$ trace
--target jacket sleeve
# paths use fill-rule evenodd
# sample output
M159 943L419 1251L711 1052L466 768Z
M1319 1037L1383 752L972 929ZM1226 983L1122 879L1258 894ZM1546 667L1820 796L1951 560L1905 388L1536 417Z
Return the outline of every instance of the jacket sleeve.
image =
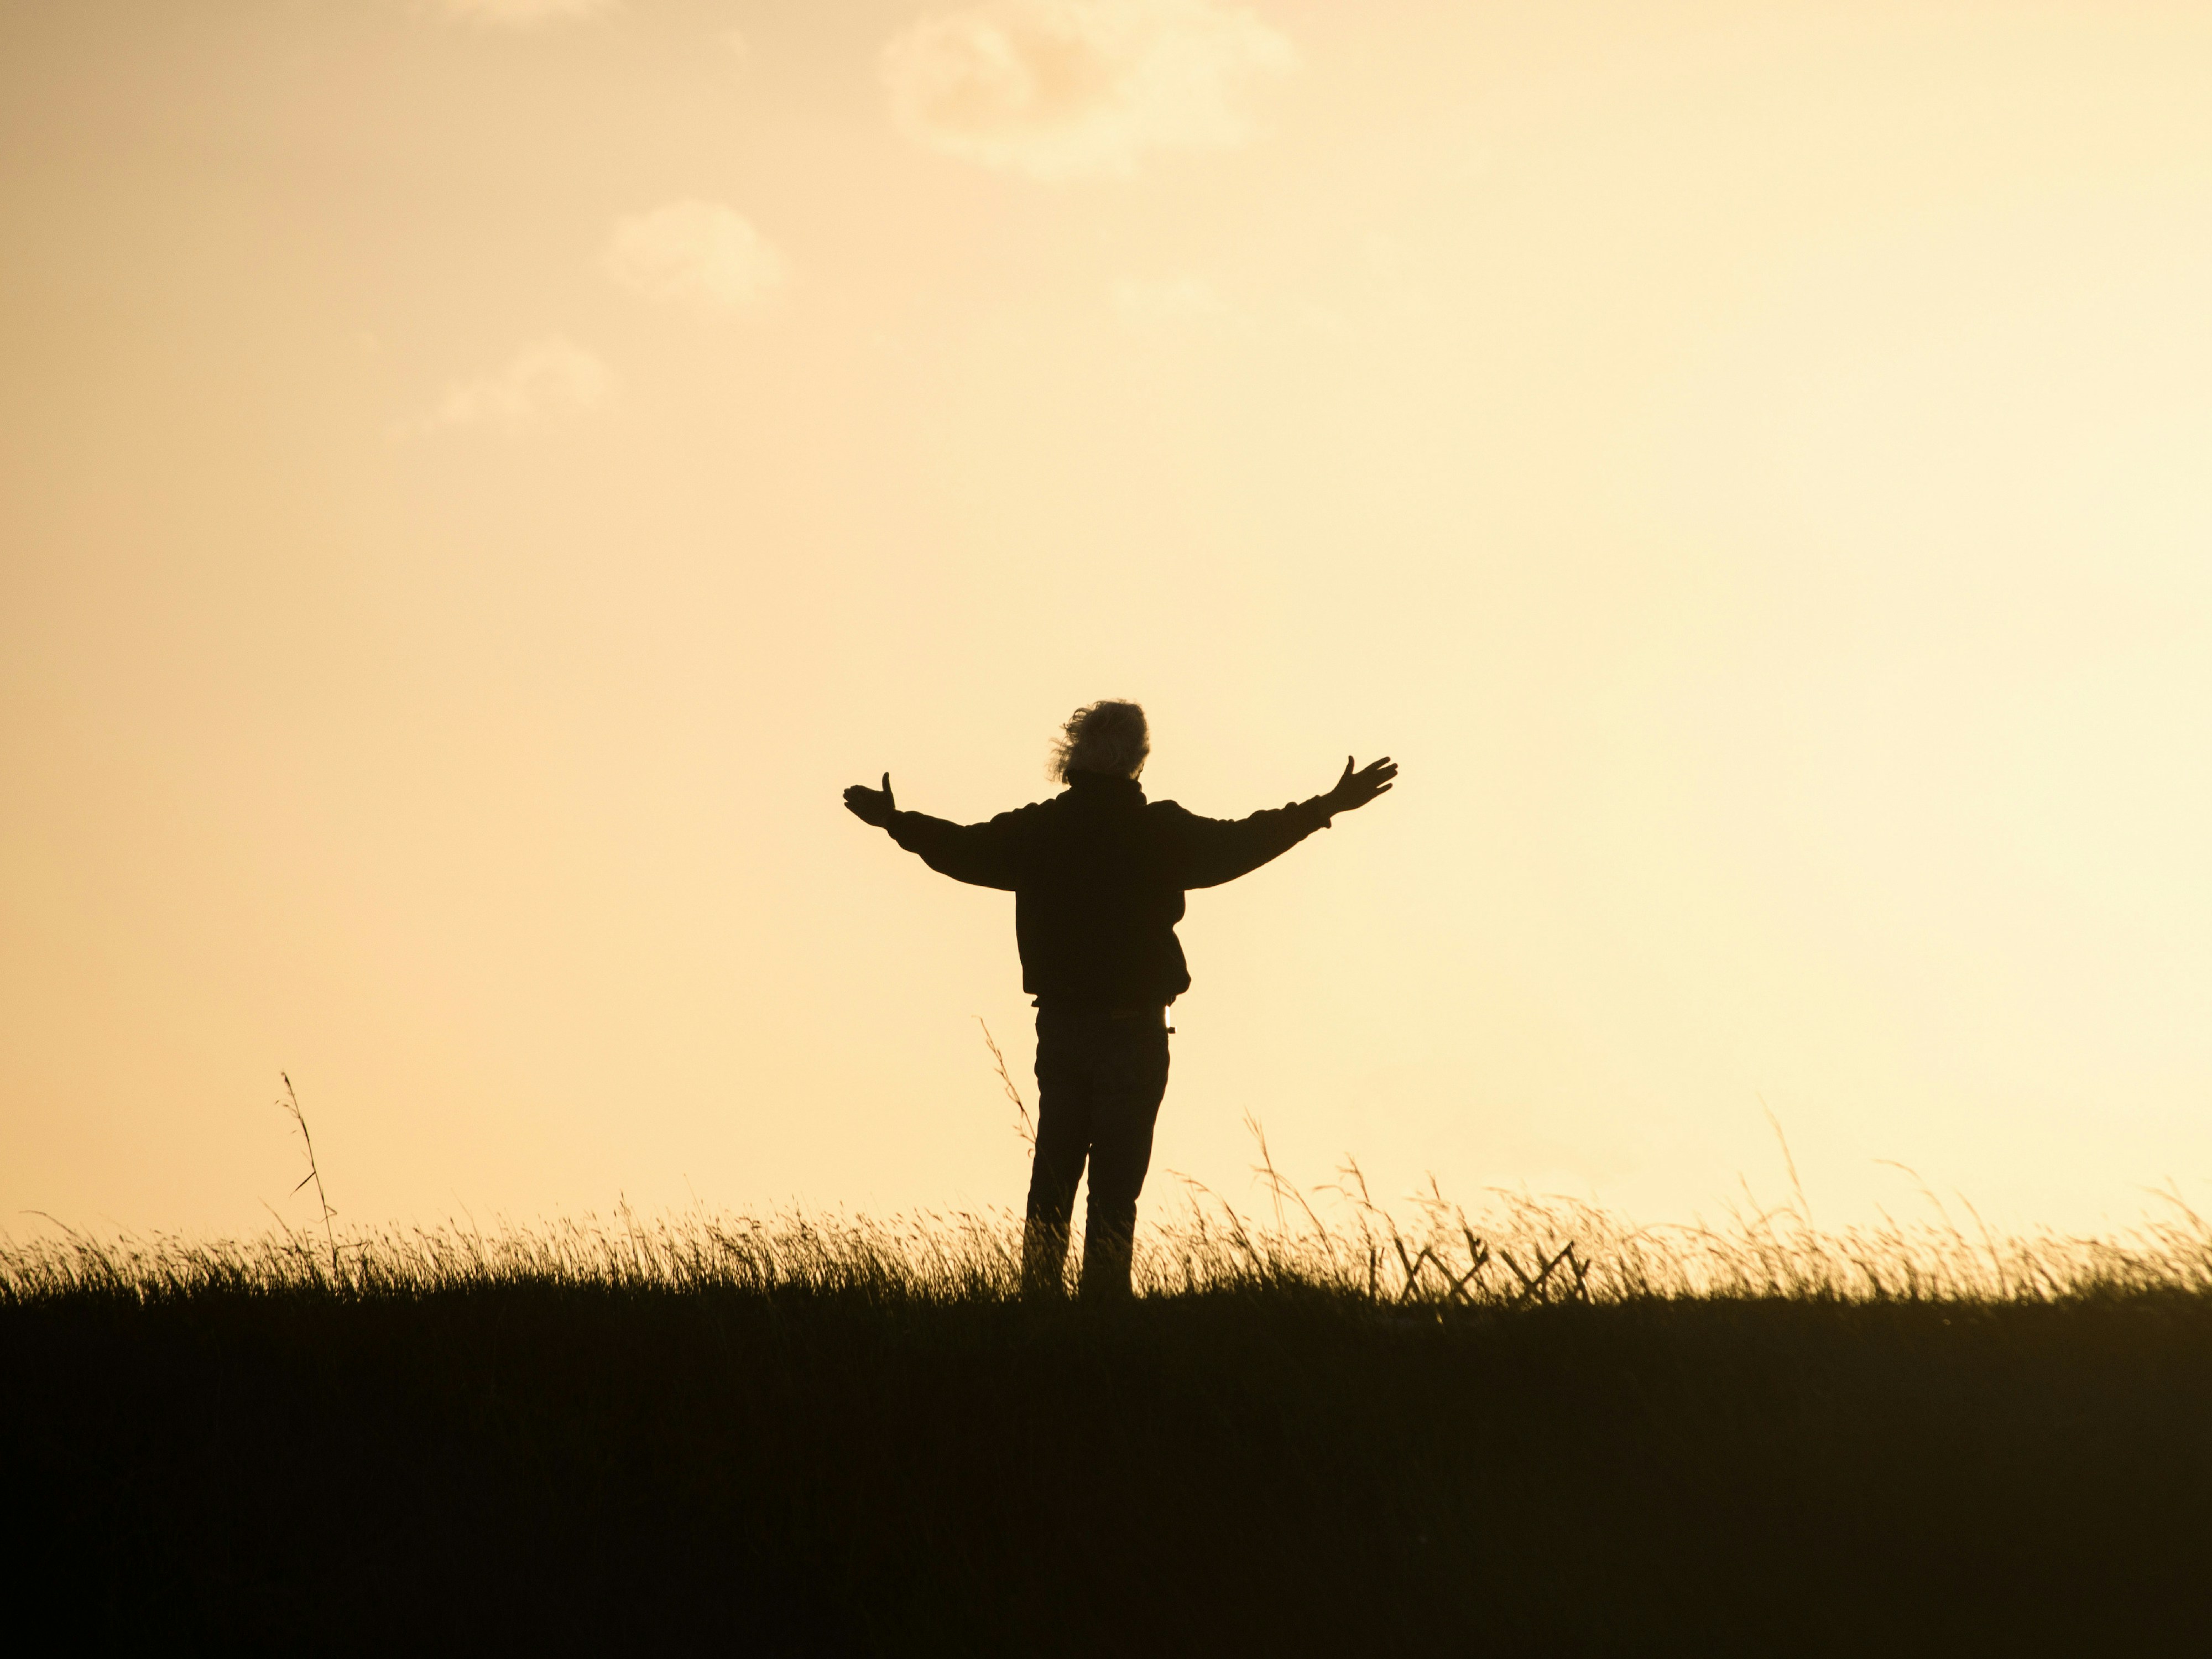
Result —
M918 812L898 811L886 828L896 844L921 858L930 868L963 883L1009 891L1016 888L1026 837L1024 810L1000 814L983 823L963 826Z
M1274 859L1315 830L1329 828L1333 814L1317 797L1278 809L1263 811L1238 820L1212 819L1174 807L1180 884L1185 890L1211 887L1227 883Z

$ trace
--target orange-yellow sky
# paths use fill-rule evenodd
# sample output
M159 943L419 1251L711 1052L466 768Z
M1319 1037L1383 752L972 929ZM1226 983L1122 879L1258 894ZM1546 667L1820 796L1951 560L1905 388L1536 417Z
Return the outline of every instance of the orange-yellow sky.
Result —
M271 1096L290 1070L343 1217L358 1222L681 1204L946 1206L1018 1202L1026 1166L972 1016L988 1018L1026 1085L1030 1042L1006 897L946 883L843 813L839 791L890 769L902 805L968 819L1042 796L1046 740L1077 702L1135 696L1154 719L1152 794L1230 816L1325 788L1349 752L1401 760L1398 790L1242 883L1192 899L1191 963L1148 1206L1174 1201L1178 1170L1249 1203L1249 1112L1287 1170L1319 1182L1351 1151L1382 1192L1528 1182L1668 1218L1786 1185L1761 1101L1783 1121L1820 1220L1917 1203L1893 1158L2012 1223L2132 1217L2142 1183L2212 1175L2212 11L2192 3L1520 3L994 0L984 5L667 0L75 0L0 12L0 1223L258 1229L302 1170Z

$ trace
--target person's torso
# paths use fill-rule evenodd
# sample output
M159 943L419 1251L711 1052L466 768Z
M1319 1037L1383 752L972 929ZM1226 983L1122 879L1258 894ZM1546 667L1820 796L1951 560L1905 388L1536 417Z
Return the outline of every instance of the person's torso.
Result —
M1133 781L1087 780L1037 808L1038 819L1029 836L1016 886L1018 930L1027 988L1054 1000L1127 1004L1165 1002L1188 986L1188 977L1174 928L1185 912L1171 821L1174 811L1148 804Z

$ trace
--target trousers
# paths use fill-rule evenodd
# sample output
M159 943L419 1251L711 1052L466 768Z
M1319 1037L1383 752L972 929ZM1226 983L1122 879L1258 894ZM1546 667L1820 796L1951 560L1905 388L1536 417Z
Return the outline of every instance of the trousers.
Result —
M1039 1008L1036 1066L1039 1094L1038 1125L1024 1237L1024 1293L1050 1295L1062 1291L1075 1189L1089 1164L1086 1231L1079 1288L1085 1296L1127 1296L1130 1288L1132 1245L1139 1197L1148 1170L1157 1117L1168 1080L1170 1049L1163 1012L1156 1009L1135 1012Z

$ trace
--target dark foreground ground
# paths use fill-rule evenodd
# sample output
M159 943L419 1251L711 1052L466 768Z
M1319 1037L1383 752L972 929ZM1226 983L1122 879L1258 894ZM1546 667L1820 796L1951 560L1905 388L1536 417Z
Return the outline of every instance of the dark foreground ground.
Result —
M0 1468L18 1540L5 1556L12 1629L62 1616L63 1651L162 1636L233 1649L945 1653L2195 1652L2212 1651L2212 1301L2183 1294L1993 1307L1742 1301L1558 1307L1395 1322L1370 1308L1291 1295L1190 1297L1109 1309L876 1304L859 1297L625 1291L520 1285L382 1300L204 1294L164 1307L88 1299L0 1307Z

